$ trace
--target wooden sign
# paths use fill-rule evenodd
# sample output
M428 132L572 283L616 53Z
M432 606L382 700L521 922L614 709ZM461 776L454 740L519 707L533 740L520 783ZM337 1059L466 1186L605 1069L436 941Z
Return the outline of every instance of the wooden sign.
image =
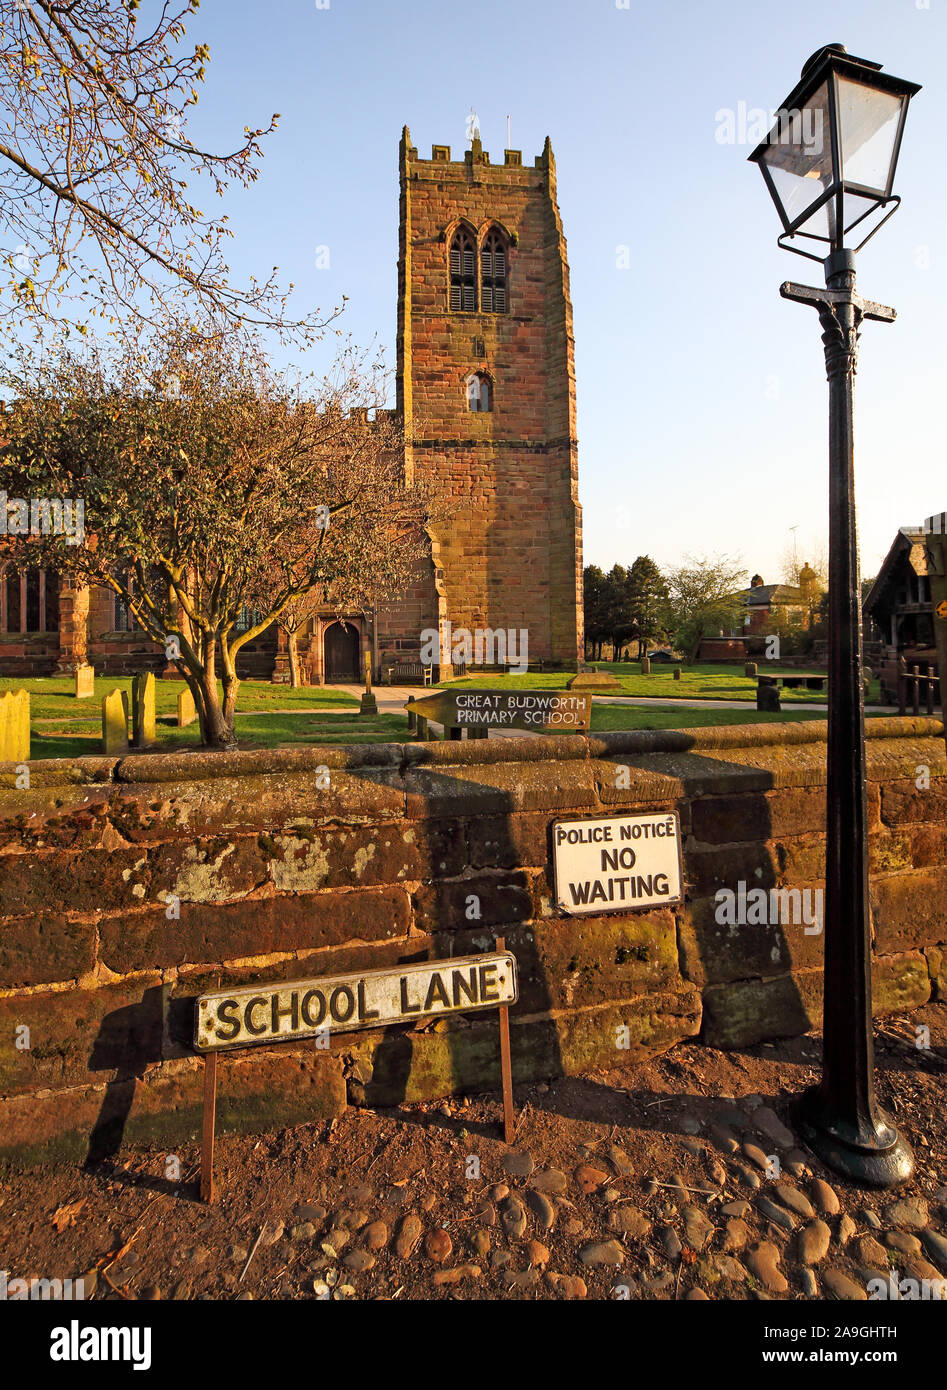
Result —
M450 729L465 728L473 732L494 728L536 732L574 733L587 731L590 723L590 697L565 690L541 690L537 691L507 690L502 691L451 689L417 700L408 701L407 712Z
M197 1000L194 1046L202 1052L278 1042L408 1022L436 1015L494 1008L515 1003L518 997L514 956L501 952L316 979L246 987L204 995Z
M555 888L559 909L571 915L637 910L681 902L682 895L682 866L680 828L677 813L663 812L588 819L555 823L552 828Z

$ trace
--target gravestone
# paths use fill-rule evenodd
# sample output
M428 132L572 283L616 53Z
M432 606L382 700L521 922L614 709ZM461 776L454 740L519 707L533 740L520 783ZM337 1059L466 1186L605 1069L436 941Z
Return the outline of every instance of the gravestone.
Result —
M86 664L75 667L75 698L79 699L92 697L94 693L94 680L95 676L94 669L91 665Z
M582 670L567 682L567 689L571 691L594 693L607 693L614 690L622 690L621 683L612 673L598 671L590 668Z
M641 657L641 673L643 676L651 674L651 663L649 657Z
M156 741L156 687L154 673L148 672L134 676L132 691L132 709L133 739L135 747L141 748Z
M679 681L682 679L682 675L681 668L675 667L673 674L673 678L675 681Z
M758 676L758 663L750 662L745 663L745 677L756 679Z
M372 691L372 657L370 652L366 652L364 658L365 690L361 697L359 715L375 716L378 712L376 699Z
M757 710L764 712L780 712L781 708L779 688L775 677L759 676L758 680L757 695Z
M30 757L30 697L27 691L21 690L0 695L0 762L21 762L28 761Z
M129 747L128 732L128 698L126 692L116 688L102 698L102 722L103 752L106 754L127 752Z
M197 717L194 699L191 690L187 688L177 696L177 726L182 728L194 723Z

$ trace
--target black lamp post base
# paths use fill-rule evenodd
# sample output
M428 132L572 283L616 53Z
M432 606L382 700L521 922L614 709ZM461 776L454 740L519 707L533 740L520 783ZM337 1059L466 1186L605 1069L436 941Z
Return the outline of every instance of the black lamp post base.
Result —
M878 1188L890 1188L906 1182L913 1176L915 1164L912 1149L884 1113L878 1109L874 1136L867 1141L857 1142L841 1133L826 1116L824 1099L820 1086L812 1086L797 1101L795 1118L799 1134L806 1146L830 1168L855 1182Z

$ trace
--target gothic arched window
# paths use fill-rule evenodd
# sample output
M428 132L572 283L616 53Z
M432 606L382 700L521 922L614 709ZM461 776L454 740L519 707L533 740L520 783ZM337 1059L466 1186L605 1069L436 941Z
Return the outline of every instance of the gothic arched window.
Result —
M467 231L461 228L456 233L451 244L449 259L450 281L450 312L476 312L476 254L473 240Z
M484 313L506 313L508 309L508 294L507 285L508 257L506 241L500 233L494 230L489 233L484 242L481 254L481 308Z
M493 405L492 383L490 378L482 373L477 373L470 376L467 381L467 403L469 412L483 412L492 411Z

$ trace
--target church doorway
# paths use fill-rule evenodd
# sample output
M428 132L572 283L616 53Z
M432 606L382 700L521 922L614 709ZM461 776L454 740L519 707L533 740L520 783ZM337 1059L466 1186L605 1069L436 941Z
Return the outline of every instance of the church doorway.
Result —
M344 627L337 621L325 630L324 637L324 669L326 682L357 682L359 678L360 637L358 629L354 623L350 622Z

